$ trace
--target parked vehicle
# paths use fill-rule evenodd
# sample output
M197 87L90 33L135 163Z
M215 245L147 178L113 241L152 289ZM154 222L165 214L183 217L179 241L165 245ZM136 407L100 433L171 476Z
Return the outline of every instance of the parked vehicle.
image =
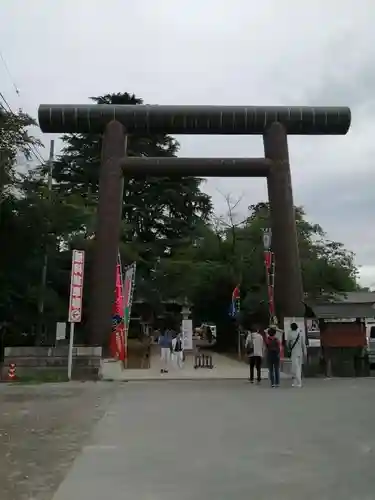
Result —
M211 323L202 323L202 324L199 328L199 330L203 338L210 343L214 343L217 339L217 328L215 324Z
M366 328L367 348L368 348L369 360L370 365L375 365L375 324L367 324Z

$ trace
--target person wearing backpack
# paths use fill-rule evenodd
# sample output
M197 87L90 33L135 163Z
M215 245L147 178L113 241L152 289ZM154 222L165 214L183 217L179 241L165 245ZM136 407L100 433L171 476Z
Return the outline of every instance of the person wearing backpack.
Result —
M290 331L288 335L288 345L289 355L291 359L291 367L293 379L292 387L302 387L302 368L303 360L307 354L307 350L306 345L304 341L304 337L303 332L299 329L297 324L294 321L290 326Z
M254 383L254 369L256 369L257 375L257 383L259 384L261 381L261 371L262 361L264 353L264 341L262 336L257 329L251 329L247 334L245 342L245 347L249 361L250 371L250 378L249 376L250 383Z
M184 345L183 337L181 333L177 334L175 334L173 340L172 338L171 346L171 350L172 358L176 367L181 368L183 368L184 350Z
M270 327L267 332L266 342L267 357L269 372L269 376L270 382L272 387L279 387L280 383L280 351L281 346L280 342L276 336L276 328Z

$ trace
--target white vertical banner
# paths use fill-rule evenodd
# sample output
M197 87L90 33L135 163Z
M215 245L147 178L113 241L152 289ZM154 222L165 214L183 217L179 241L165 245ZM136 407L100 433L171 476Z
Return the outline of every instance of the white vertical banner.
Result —
M131 316L131 312L134 290L135 286L136 266L135 262L126 268L124 280L124 321L125 329L124 336L125 358L125 367L127 366L128 350L128 334Z
M73 250L72 255L71 281L70 288L69 310L68 315L68 322L73 323L81 322L82 318L83 287L84 279L84 271L85 255L84 251L80 250Z
M73 250L72 253L71 281L70 286L70 296L69 303L68 320L70 324L69 349L68 354L68 380L71 380L72 372L72 364L74 340L74 329L75 323L81 322L82 318L83 293L84 273L85 253L81 250Z
M190 319L183 319L182 322L182 328L184 347L185 350L192 350L193 348L193 327L192 320Z
M307 318L306 321L306 329L307 335L310 339L310 337L315 338L320 336L320 331L319 322L318 318Z
M56 342L61 340L65 340L66 338L66 323L64 322L57 322L56 325Z

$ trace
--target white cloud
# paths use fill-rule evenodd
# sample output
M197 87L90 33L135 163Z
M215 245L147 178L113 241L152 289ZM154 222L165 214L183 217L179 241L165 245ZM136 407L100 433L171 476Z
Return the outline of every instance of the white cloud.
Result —
M375 265L371 266L360 266L359 271L361 282L365 287L369 287L370 289L375 291Z
M0 67L1 90L15 108L22 105L35 116L39 103L86 102L89 96L115 91L133 91L147 102L162 104L256 104L347 105L352 107L354 125L346 137L293 137L289 139L295 201L304 205L310 219L321 224L331 238L338 239L356 253L364 280L375 281L375 240L371 235L374 219L375 196L372 191L375 123L374 70L375 40L373 25L375 6L374 0L316 0L312 1L288 0L157 0L89 0L54 2L47 0L13 0L2 5L2 49L21 94L21 100L17 97L4 68ZM182 154L188 156L258 156L263 154L261 137L200 137L181 136ZM243 208L266 197L266 182L256 179L211 179L205 187L213 196L219 211L224 211L223 199L216 189L236 195L244 194Z

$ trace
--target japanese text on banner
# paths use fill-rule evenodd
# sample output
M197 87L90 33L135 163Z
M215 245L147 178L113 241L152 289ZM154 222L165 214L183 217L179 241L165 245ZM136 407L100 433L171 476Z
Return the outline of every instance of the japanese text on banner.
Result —
M84 251L78 250L73 250L72 255L71 285L70 290L69 310L68 317L68 322L80 322L82 318L82 307L83 293L84 271L84 266L85 256Z

